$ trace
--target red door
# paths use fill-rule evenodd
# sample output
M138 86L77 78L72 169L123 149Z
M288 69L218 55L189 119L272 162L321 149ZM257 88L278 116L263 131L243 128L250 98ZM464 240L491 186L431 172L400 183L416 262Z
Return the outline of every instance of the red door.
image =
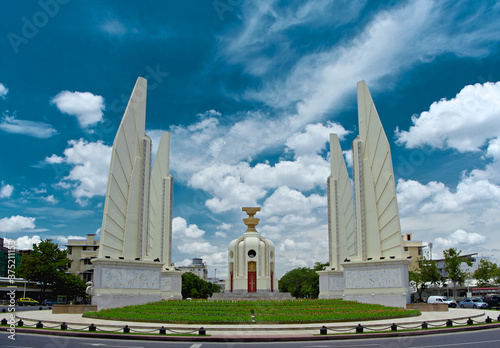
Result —
M271 292L274 292L273 283L273 279L274 273L272 270L270 273L271 277L270 275L271 281Z
M248 263L248 292L257 292L257 271L256 262L252 261Z
M230 275L230 292L233 292L233 272L231 272Z
M248 292L257 292L257 272L255 271L249 271L248 274Z

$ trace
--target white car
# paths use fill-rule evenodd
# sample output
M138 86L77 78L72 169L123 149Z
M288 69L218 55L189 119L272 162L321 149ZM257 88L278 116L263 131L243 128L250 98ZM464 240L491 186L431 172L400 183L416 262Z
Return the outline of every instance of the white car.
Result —
M447 297L443 296L430 296L427 301L427 303L445 303L449 306L448 307L456 308L457 306L457 305L456 301Z

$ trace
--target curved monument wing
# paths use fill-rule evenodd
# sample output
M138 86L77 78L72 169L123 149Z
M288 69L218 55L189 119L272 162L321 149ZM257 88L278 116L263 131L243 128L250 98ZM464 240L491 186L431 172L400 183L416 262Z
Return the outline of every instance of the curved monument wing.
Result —
M340 270L342 261L347 257L351 257L357 255L357 239L355 225L353 202L352 189L343 155L338 138L336 134L330 134L330 144L331 174L328 180L329 234L330 266Z
M147 168L149 138L145 137L145 122L147 81L139 76L134 88L123 117L113 144L112 154L105 203L99 250L99 257L109 256L114 257L127 256L127 258L137 257L140 253L137 246L137 242L143 227L142 218L144 212L141 208L148 185L145 176L150 176Z
M358 111L362 161L362 173L365 189L365 194L363 198L365 207L365 224L367 228L366 245L368 252L367 256L378 257L369 251L371 245L375 243L374 239L378 239L381 256L394 256L398 258L402 258L402 246L401 231L394 176L389 142L383 128L379 117L365 81L361 81L357 83L358 103ZM378 233L377 238L368 235L369 223L373 226L375 221L378 226ZM376 220L370 222L370 215L374 216Z
M167 267L172 264L171 260L172 216L172 204L173 180L169 172L170 132L163 132L151 174L150 197L149 214L150 218L149 237L148 243L151 248L147 255L153 259L160 258L160 261L165 263Z

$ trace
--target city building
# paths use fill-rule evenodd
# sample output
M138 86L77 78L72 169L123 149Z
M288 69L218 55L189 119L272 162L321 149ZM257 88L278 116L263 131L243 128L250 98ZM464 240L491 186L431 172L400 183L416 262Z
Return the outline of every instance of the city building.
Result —
M4 243L4 238L0 238L0 277L8 277L8 268L9 252L8 243ZM18 250L15 250L14 257L14 265L20 265L21 255ZM12 251L11 249L11 253L12 255Z
M72 261L68 270L72 273L77 275L86 281L93 281L93 266L91 259L97 258L99 246L99 241L95 239L96 234L87 234L86 240L74 239L68 239L68 244L66 245L68 253L67 257Z
M189 266L178 267L178 269L184 273L190 272L195 274L202 279L206 281L207 281L208 273L208 269L206 263L204 263L202 258L193 258L193 263Z
M409 266L409 270L411 271L415 270L419 268L418 260L423 257L423 248L424 246L421 241L416 241L412 240L412 233L406 233L402 235L404 252L406 257L411 257L411 262Z

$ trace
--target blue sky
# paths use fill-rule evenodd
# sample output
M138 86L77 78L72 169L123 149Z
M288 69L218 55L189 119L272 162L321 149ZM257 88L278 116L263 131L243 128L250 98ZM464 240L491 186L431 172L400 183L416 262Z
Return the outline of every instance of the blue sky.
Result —
M200 256L208 263L210 276L227 274L227 244L244 232L242 206L261 206L259 232L275 242L278 276L295 267L311 266L315 261L327 261L326 180L329 174L329 133L337 133L349 163L351 143L357 133L356 81L366 80L391 143L403 232L413 233L414 239L433 243L435 257L450 246L500 260L500 178L500 3L495 1L247 1L225 0L188 2L43 0L5 3L0 14L0 142L2 164L0 168L0 236L17 240L20 249L47 237L63 244L68 239L99 231L113 139L137 76L148 78L147 131L157 146L162 131L171 131L171 172L174 178L173 262L181 266Z

